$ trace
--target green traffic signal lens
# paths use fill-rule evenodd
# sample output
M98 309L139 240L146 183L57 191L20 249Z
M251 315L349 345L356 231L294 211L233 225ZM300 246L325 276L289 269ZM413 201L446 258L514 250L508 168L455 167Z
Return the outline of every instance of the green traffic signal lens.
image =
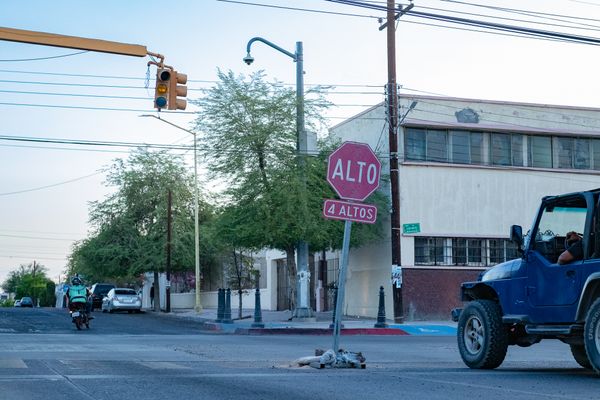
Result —
M161 96L156 98L155 103L158 108L162 108L166 107L167 103L167 99L166 98Z

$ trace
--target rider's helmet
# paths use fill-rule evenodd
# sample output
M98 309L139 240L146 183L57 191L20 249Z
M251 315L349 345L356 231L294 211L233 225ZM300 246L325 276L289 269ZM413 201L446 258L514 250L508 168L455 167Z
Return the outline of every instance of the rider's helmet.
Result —
M76 285L81 285L82 283L81 278L80 280L79 276L74 276L71 280L71 284L75 286Z

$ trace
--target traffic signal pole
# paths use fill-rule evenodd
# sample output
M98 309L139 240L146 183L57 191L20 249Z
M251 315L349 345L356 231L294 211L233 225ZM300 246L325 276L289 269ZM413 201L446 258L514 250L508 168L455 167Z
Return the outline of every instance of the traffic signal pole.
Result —
M94 39L41 32L0 27L0 40L58 47L92 51L139 57L143 57L150 55L163 59L163 55L148 52L145 46L140 45Z

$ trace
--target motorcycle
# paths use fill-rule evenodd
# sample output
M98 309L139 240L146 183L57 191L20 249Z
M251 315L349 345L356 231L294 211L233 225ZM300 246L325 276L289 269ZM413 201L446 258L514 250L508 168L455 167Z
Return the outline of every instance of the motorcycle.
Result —
M88 330L90 327L90 320L88 315L86 311L86 303L72 303L73 309L69 311L73 322L78 330L82 330L84 324Z

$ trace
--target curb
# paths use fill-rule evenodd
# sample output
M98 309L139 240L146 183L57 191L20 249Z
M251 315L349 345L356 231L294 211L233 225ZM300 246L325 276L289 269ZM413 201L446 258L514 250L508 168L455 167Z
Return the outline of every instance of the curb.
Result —
M237 327L227 324L228 325L206 322L202 324L203 330L207 330L213 332L244 335L332 335L334 330L327 328L296 328L292 327L278 328L267 328ZM340 331L340 335L376 335L389 336L393 335L400 336L406 336L411 334L402 329L394 328L345 328Z

